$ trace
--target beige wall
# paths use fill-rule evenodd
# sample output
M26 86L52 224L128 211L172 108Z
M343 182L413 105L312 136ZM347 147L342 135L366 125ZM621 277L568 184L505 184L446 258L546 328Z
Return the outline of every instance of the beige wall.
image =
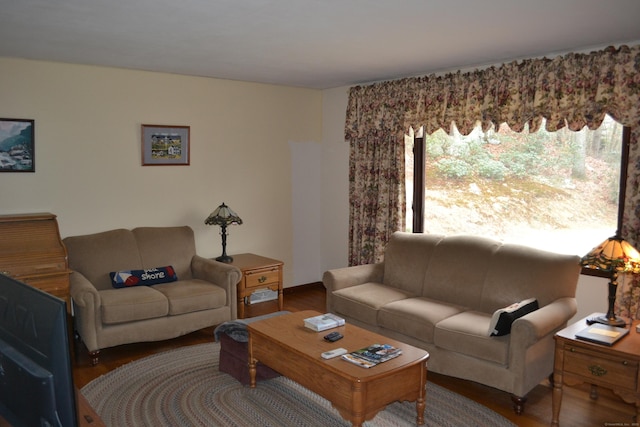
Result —
M319 91L214 79L96 67L0 58L0 117L36 119L36 173L0 173L0 214L49 211L57 214L62 236L97 232L118 227L188 225L195 229L199 253L216 257L220 252L220 239L217 228L204 225L204 218L223 200L246 221L243 225L230 228L228 253L253 252L281 259L285 262L285 286L300 285L292 277L300 277L302 281L320 280L323 270L347 266L348 222L348 145L344 140L344 126L348 87ZM142 166L140 162L140 125L144 124L191 125L191 166ZM606 310L606 280L582 277L578 289L579 315ZM292 167L292 151L297 159L320 162L320 171L307 175L303 166ZM309 205L320 206L319 224L308 224ZM314 191L292 190L294 182L300 181ZM318 256L322 259L310 266L305 256ZM294 264L294 252L306 262ZM298 224L295 238L292 224Z
M348 227L349 209L348 184L349 145L344 138L344 128L349 87L341 87L323 91L323 119L322 130L323 134L322 171L322 239L323 271L329 269L343 267L348 264Z
M195 230L198 251L207 256L218 256L221 250L219 228L204 225L204 219L223 200L243 218L245 224L229 228L228 253L253 252L285 261L285 286L298 285L292 282L292 173L290 144L322 141L322 91L119 69L0 58L0 117L35 119L36 173L0 173L0 214L49 211L57 214L62 236L91 233L119 227L189 225ZM186 125L191 127L191 166L141 166L140 124Z

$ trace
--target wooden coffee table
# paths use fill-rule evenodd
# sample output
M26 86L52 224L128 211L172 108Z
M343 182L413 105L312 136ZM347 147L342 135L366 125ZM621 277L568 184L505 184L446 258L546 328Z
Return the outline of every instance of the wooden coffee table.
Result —
M302 311L266 319L248 324L249 338L248 346L251 387L256 387L256 363L259 361L330 401L343 417L355 426L361 426L363 422L371 419L389 404L396 401L416 401L417 425L424 424L424 418L428 352L349 324L323 332L316 332L304 327L303 319L320 314L314 311ZM341 347L353 351L376 343L389 344L402 349L403 354L396 358L367 369L338 358L326 360L321 357L321 353ZM343 333L344 338L334 343L324 341L323 336L332 331Z

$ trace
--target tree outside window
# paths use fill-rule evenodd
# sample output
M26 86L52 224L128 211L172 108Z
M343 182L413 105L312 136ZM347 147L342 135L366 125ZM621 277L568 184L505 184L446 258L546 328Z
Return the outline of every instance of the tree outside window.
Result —
M575 133L566 127L556 132L547 132L542 125L538 132L514 132L505 124L483 131L479 125L468 135L461 135L453 125L448 134L442 129L417 141L416 147L424 146L424 172L417 168L416 175L424 173L424 232L438 234L471 234L489 237L507 242L523 244L560 253L583 255L600 242L615 233L617 226L620 168L623 126L607 116L600 127L593 131L585 128ZM407 201L414 200L414 138L409 136L406 140ZM407 231L413 231L412 205L407 207Z

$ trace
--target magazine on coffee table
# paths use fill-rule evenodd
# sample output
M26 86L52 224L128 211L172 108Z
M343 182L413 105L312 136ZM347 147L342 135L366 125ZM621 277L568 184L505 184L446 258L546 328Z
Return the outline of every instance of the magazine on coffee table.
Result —
M378 364L397 357L402 354L402 350L387 344L374 344L372 345L341 356L343 359L363 367L368 368L372 367Z

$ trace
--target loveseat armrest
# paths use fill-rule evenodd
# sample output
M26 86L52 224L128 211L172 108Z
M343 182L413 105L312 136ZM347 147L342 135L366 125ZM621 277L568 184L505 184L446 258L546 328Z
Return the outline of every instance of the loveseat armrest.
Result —
M210 282L226 290L227 296L227 304L231 309L231 320L237 319L237 284L242 277L242 272L237 267L210 259L196 255L192 257L191 266L192 273L194 278Z
M323 275L323 283L328 293L338 290L370 282L375 282L382 283L383 279L384 263L377 263L375 264L368 264L341 268L326 271Z
M94 351L99 350L97 339L97 332L101 327L100 308L101 310L101 298L99 293L95 286L82 274L76 271L72 271L70 278L70 294L72 299L74 314L74 327L84 342L89 351Z
M98 309L101 305L101 299L98 291L96 288L83 274L73 270L70 276L70 294L76 308L87 309L94 311Z

